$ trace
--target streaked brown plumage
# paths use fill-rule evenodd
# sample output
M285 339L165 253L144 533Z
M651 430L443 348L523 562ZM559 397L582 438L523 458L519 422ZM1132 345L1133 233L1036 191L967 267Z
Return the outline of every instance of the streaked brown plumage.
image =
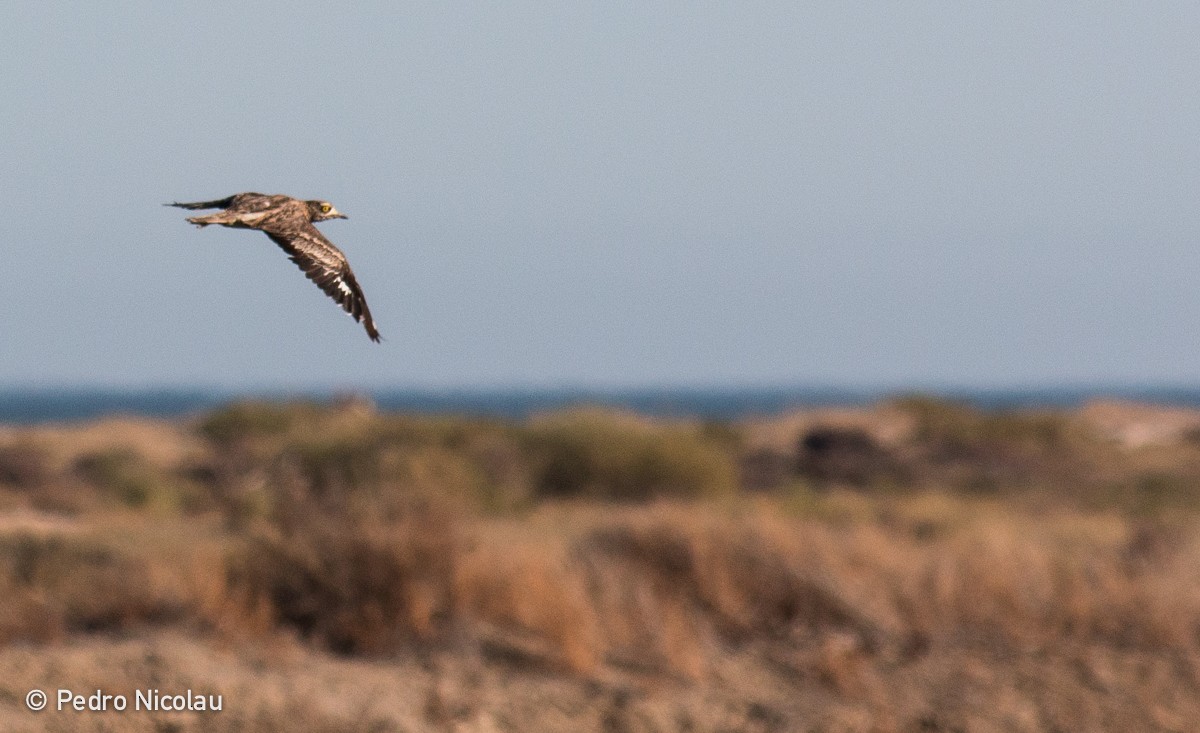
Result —
M300 200L281 195L267 195L246 191L221 200L187 203L175 202L167 205L192 210L220 208L224 211L205 216L189 217L187 221L201 227L214 224L230 227L261 230L286 252L305 274L357 321L362 323L372 341L379 342L380 338L363 294L344 254L318 231L312 223L335 218L347 218L327 202L316 200Z

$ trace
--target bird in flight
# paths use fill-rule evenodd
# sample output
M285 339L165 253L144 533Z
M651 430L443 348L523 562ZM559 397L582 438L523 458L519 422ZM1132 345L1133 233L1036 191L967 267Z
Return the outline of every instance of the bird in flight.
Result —
M282 195L267 195L247 191L214 201L164 204L191 210L224 209L216 214L190 217L186 220L200 228L213 224L229 227L261 230L289 255L290 259L303 270L307 278L314 282L357 322L362 323L371 341L380 342L380 336L368 308L365 297L343 253L319 232L313 224L327 219L347 218L327 202L318 200L301 200Z

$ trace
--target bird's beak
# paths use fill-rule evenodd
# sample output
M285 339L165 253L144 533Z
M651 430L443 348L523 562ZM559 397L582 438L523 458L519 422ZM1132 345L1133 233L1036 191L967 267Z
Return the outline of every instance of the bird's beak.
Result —
M332 218L348 219L348 216L344 215L339 212Z

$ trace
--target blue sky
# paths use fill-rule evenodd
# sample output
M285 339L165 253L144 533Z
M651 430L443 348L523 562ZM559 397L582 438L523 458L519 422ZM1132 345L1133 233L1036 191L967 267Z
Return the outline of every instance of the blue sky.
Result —
M1200 7L1190 3L873 3L220 3L12 4L0 29L0 230L8 271L0 330L0 385L310 387L775 384L881 386L1200 382L1200 293L1194 285L1200 272ZM375 346L259 232L192 228L162 202L213 198L245 190L328 199L351 218L320 226L349 256L386 340Z

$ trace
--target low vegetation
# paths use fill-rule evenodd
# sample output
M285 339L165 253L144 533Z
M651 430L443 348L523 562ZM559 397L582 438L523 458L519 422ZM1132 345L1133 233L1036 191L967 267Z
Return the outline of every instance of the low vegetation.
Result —
M998 413L925 398L906 398L867 409L817 412L720 425L658 420L590 407L517 421L379 414L367 404L237 404L181 425L161 425L152 451L142 439L123 441L119 429L83 447L52 430L12 430L0 444L0 647L52 649L88 638L135 638L169 632L238 647L298 644L305 654L379 662L421 658L430 695L407 722L377 729L452 729L486 720L502 729L673 730L726 730L1185 729L1172 722L1200 720L1200 540L1195 511L1200 490L1200 413L1145 442L1140 407L1121 423L1113 409ZM559 695L600 695L580 705L575 723L556 726L500 703L465 702L445 685L482 680L490 668L531 679L574 680ZM709 691L667 713L661 689ZM238 730L276 730L263 718L245 717ZM18 689L0 689L0 713Z

